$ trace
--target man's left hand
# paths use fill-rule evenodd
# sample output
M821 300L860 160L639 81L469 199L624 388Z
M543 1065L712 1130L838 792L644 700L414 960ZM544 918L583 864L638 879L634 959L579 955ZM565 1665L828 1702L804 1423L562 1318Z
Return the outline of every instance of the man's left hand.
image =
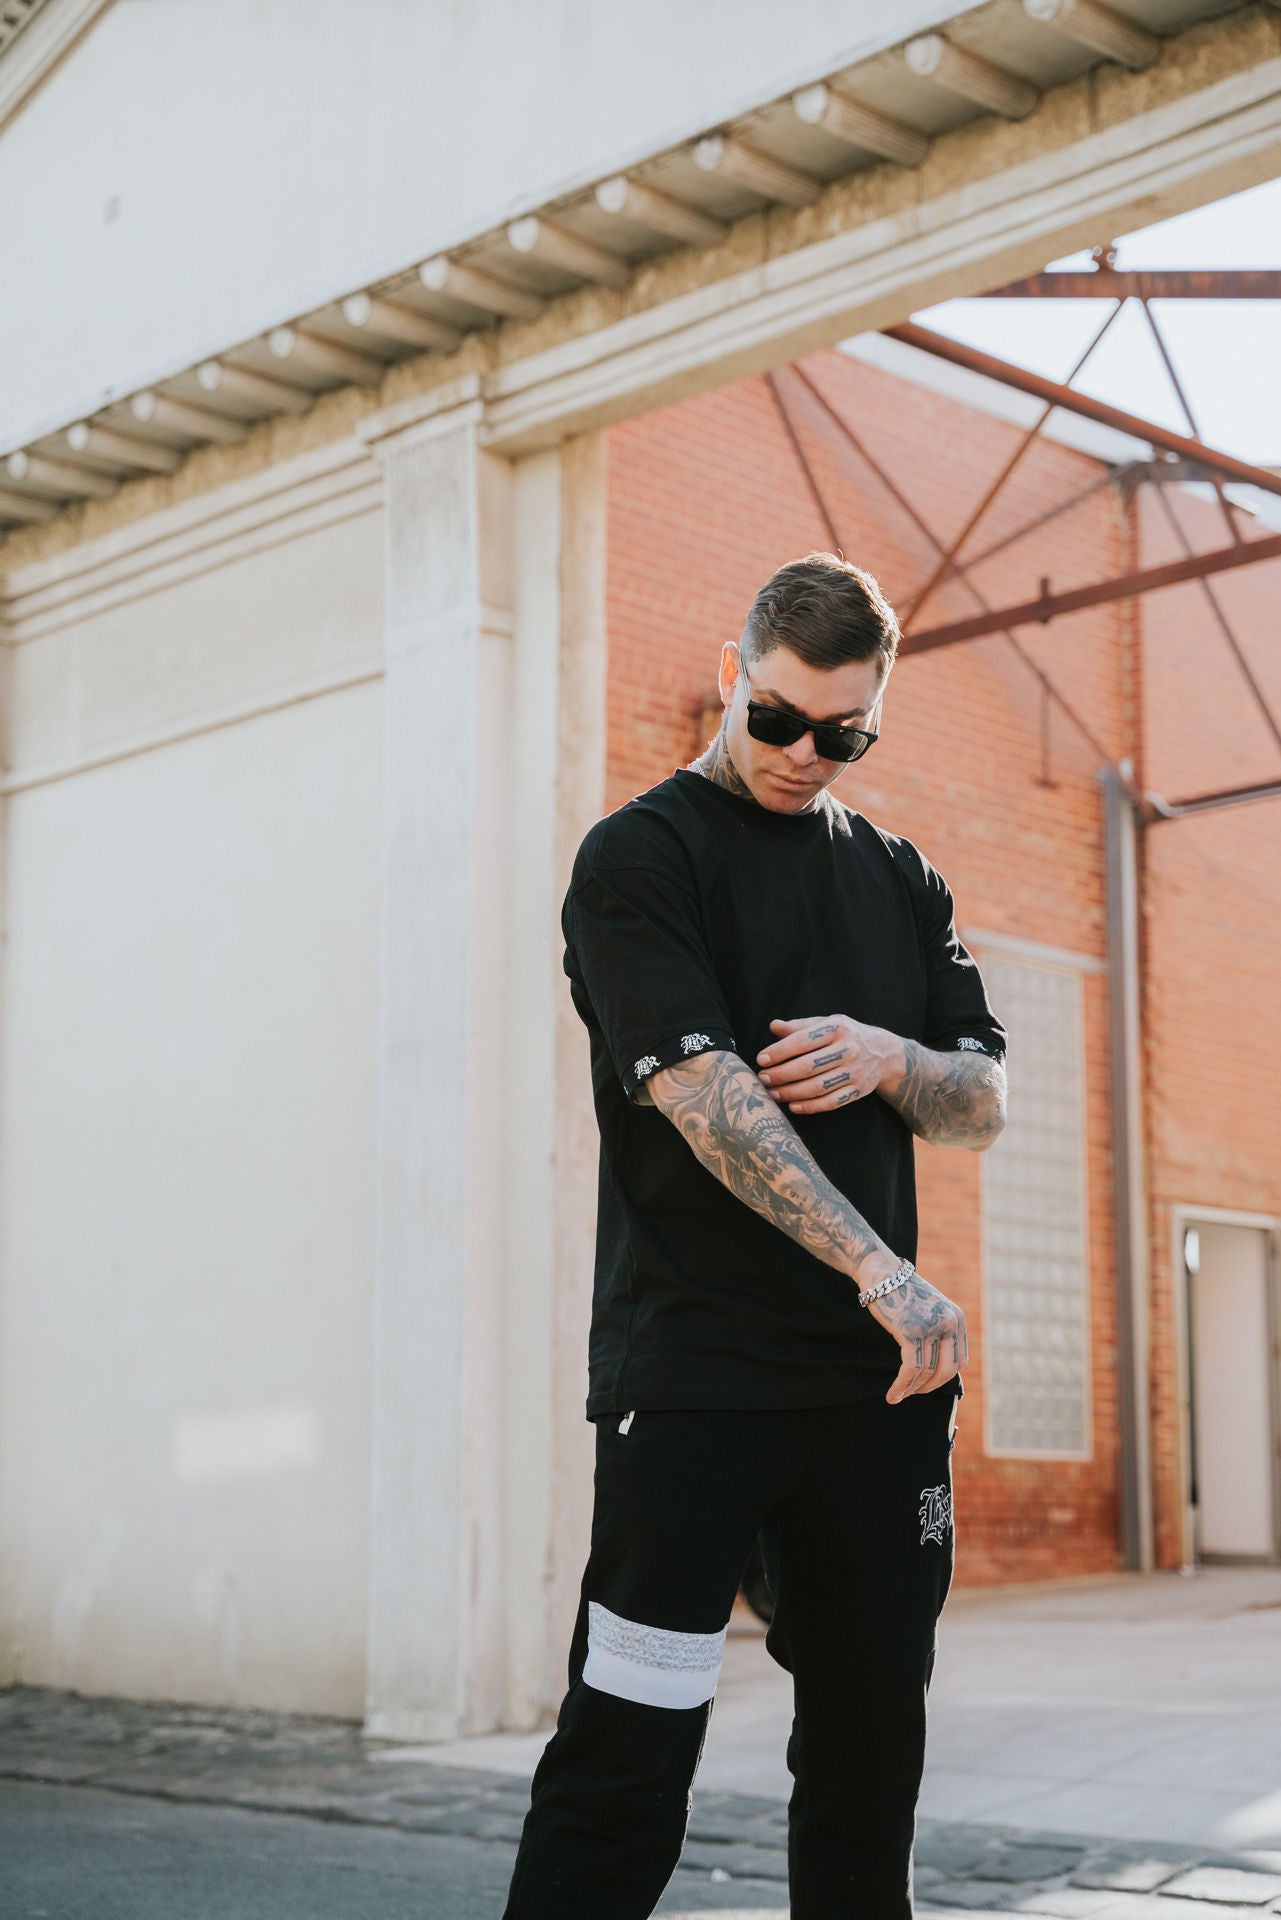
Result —
M891 1032L838 1014L797 1019L774 1019L769 1025L776 1038L756 1056L757 1074L775 1100L793 1114L830 1112L877 1091L883 1079L901 1077L906 1067L902 1040Z

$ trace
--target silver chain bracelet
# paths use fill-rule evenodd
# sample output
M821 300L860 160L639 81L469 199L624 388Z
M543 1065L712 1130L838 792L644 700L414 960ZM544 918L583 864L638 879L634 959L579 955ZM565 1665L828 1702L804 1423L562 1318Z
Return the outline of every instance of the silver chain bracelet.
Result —
M858 1304L866 1309L871 1303L905 1286L910 1279L916 1276L916 1270L911 1260L904 1260L891 1276L869 1289L858 1293Z

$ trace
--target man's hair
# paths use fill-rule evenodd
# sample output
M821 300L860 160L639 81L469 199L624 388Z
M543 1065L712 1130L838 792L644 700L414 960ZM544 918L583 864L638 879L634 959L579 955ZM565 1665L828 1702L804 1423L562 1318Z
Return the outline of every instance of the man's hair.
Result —
M900 637L897 619L874 577L834 553L817 551L782 565L760 589L747 616L739 646L749 665L782 645L809 666L827 669L881 655L884 673L892 666Z

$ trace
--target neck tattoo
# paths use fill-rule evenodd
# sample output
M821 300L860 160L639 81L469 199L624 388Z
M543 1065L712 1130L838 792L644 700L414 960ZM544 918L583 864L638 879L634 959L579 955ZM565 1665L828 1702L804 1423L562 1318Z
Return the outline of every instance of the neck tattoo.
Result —
M722 730L701 755L688 765L688 770L702 774L715 784L759 807L763 806L735 765ZM832 816L832 803L825 791L821 791L801 810L801 814L822 813Z
M754 794L735 766L722 730L704 752L690 764L690 770L701 773L715 784L738 796L759 805Z

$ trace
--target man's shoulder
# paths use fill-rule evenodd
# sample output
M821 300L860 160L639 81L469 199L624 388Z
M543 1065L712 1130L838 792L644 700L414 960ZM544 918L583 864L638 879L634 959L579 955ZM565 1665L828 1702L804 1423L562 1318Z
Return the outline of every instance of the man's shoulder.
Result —
M830 796L844 817L846 826L854 851L864 857L888 859L900 864L907 862L917 851L905 836L895 833L844 802L835 801L835 796Z
M890 863L905 883L919 903L947 893L947 883L929 858L913 840L849 809L853 841L865 855Z
M585 835L575 859L573 885L600 876L645 866L675 873L687 869L686 842L693 822L679 782L674 774L598 820Z

